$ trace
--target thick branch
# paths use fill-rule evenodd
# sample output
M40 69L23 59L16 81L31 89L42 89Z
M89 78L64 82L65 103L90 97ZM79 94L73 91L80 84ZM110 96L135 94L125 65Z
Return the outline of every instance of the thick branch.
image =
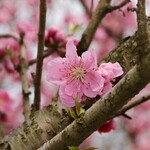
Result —
M55 116L56 118L51 118L51 114L53 117L53 113L58 115L57 111L49 111L49 109L50 108L46 108L48 111L47 113L42 113L45 109L43 111L39 111L36 113L35 114L34 118L31 123L31 125L29 125L23 124L19 129L15 131L7 137L4 138L3 143L0 144L0 149L4 150L4 147L7 147L12 150L17 150L17 148L19 144L17 143L20 143L20 146L18 150L23 149L36 149L46 141L51 139L53 136L57 134L58 129L61 129L58 131L61 131L65 126L69 124L69 119L64 114L60 114L60 115L62 118L61 120L57 115ZM137 70L141 72L140 75L141 79L140 79L142 84L140 85L142 89L143 82L147 81L150 76L149 73L150 72L149 67L150 66L149 62L150 58L149 57L149 52L141 62L143 67L141 67ZM128 39L121 44L123 51L123 45L126 46L125 43L128 44L129 44L126 48L130 49L132 46L130 46L134 44L134 38L136 39L137 34L135 37L131 37L131 39ZM133 89L132 90L132 86L126 89L126 92L137 90L138 86L137 88L136 83L139 81L136 81ZM135 48L131 49L137 49L137 45L139 44L135 43L136 46L133 46ZM129 82L130 80L128 76L127 74L127 82ZM114 107L112 104L110 112L114 108ZM98 102L104 104L104 102L107 102L107 99L106 101ZM119 55L118 55L114 58L118 59L119 57ZM134 78L136 77L132 76L131 77L133 78L133 82L135 80ZM55 122L56 119L57 118L59 119L58 122ZM138 48L143 49L142 45ZM36 119L36 117L37 116L41 119ZM123 87L121 90L123 91L124 85L122 85ZM120 101L122 101L122 99L120 99L119 104L120 106ZM138 71L134 68L132 70ZM107 116L111 118L113 116ZM149 51L150 48L146 50ZM55 128L53 129L53 124ZM47 138L44 138L45 136L45 134ZM100 118L101 118L101 116L97 117ZM67 119L63 121L63 119ZM113 88L112 93L114 90ZM113 59L114 61L116 60L114 59ZM131 67L127 68L130 69L130 68ZM102 121L104 121L103 118ZM40 135L38 134L39 132L40 134ZM41 136L42 138L42 139L40 138ZM119 94L118 97L119 99ZM126 99L126 94L125 97ZM115 100L114 98L113 101ZM124 100L123 103L125 102ZM104 117L103 115L102 118ZM147 74L148 72L148 76ZM41 133L42 131L42 135ZM49 135L48 133L49 131Z
M46 0L40 0L40 13L39 26L38 41L38 48L37 59L36 70L36 74L34 80L35 90L34 94L35 94L34 103L34 107L37 111L40 107L40 98L41 96L40 91L41 79L42 71L43 59L44 43L45 26L46 20Z
M139 32L143 32L141 33L144 34L143 31L146 31L142 29L147 29L145 28L146 26L146 11L145 6L146 8L145 4L145 0L138 0L137 9L137 15L138 29Z
M69 124L70 124L71 120L70 119L65 111L65 110L59 112L57 106L52 106L52 105L47 107L42 110L35 112L33 117L31 119L29 124L25 123L23 123L20 127L4 138L3 139L0 143L0 150L35 150L38 148L48 140L52 138Z
M76 121L75 121L58 134L51 140L44 144L43 148L46 150L66 150L68 146L77 146L87 137L101 126L108 120L116 116L118 111L122 108L122 106L126 104L130 98L131 98L136 94L143 88L147 85L146 84L150 81L150 62L149 62L150 58L150 53L149 55L141 65L133 67L132 69L125 77L121 79L117 85L107 94L99 101L95 103L92 107L87 110L84 116L80 118L83 123L84 124L81 124Z
M113 53L110 53L108 57L103 60L105 62L110 62L115 63L117 61L120 63L123 68L124 72L127 73L139 60L139 54L137 50L138 46L141 50L142 48L142 46L139 46L138 37L139 36L136 32L132 37L128 37L124 39L120 42L119 46L116 47L112 52Z

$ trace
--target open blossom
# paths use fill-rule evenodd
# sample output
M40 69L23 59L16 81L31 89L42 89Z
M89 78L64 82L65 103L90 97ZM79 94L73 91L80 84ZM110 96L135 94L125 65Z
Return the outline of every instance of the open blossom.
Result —
M49 73L47 77L48 77L48 81L52 81L52 82L57 84L60 85L59 95L62 102L64 104L69 107L75 106L74 105L74 98L76 94L78 97L79 102L83 100L83 98L82 100L83 95L90 97L94 97L99 94L100 94L102 89L103 89L104 81L103 77L98 73L97 68L97 63L95 55L90 51L87 51L83 53L81 57L78 56L76 51L77 51L73 41L68 41L67 45L66 46L66 58L58 58L54 59L48 63L48 71Z
M47 66L48 72L47 79L52 82L60 86L59 90L59 94L61 102L66 106L68 107L72 107L75 105L74 100L74 99L77 94L78 100L79 102L83 101L85 96L88 97L92 98L103 94L102 91L104 87L104 85L106 81L104 73L101 73L101 69L99 69L97 65L97 61L96 57L92 51L85 51L80 58L77 54L77 50L72 40L67 41L66 50L66 56L65 58L61 58L59 57L54 59L49 62ZM115 70L114 71L114 75L112 78L117 76ZM108 64L108 66L110 65L112 64ZM119 64L119 68L121 68ZM103 69L106 70L108 69ZM109 68L108 71L109 72Z

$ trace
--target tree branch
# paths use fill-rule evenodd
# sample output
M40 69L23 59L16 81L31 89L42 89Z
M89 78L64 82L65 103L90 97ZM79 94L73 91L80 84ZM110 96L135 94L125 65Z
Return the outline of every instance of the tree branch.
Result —
M81 39L78 44L77 47L77 51L80 56L84 51L86 51L87 50L92 40L99 25L102 20L106 14L111 12L119 8L120 8L129 2L129 0L126 0L117 6L111 6L110 4L110 0L100 0L96 8L95 12L94 12L90 21L87 27L82 35ZM88 13L90 12L88 11L87 11Z
M33 121L31 120L31 125L24 124L18 129L12 132L10 135L6 136L0 144L0 149L3 150L7 150L2 147L11 147L11 150L17 150L18 144L19 143L20 143L19 148L18 150L23 149L25 150L36 149L42 145L45 142L49 140L60 131L66 127L71 122L70 118L66 117L67 116L63 113L60 113L61 119L57 116L54 117L56 117L54 120L53 116L52 118L53 114L58 114L58 113L57 109L50 110L51 106L36 112L33 117L34 119L34 123L32 123ZM134 36L122 41L115 50L114 52L117 51L115 52L117 53L112 53L113 57L109 56L109 60L108 61L116 62L116 61L120 60L121 57L127 53L122 53L120 52L125 51L127 52L131 50L131 52L134 51L136 51L137 48L141 48L139 49L143 50L143 46L142 45L138 47L138 41L136 41L138 36L138 34L137 32ZM43 135L46 135L46 140L43 136L42 140L38 138ZM148 67L144 66L146 67L146 73L149 73L148 69L149 67L150 65L147 65ZM126 73L130 68L134 66L128 66L130 67L126 67ZM143 56L144 59L150 55L150 54ZM24 140L22 140L22 138L26 140L27 142L28 143L24 144ZM40 134L42 129L42 134L39 136L37 133L39 132ZM147 58L147 63L149 63L150 58ZM55 121L57 117L59 122L55 122ZM36 120L37 116L42 119L37 119ZM125 65L123 61L121 65ZM128 91L132 90L131 89L130 86ZM133 60L131 58L131 56L129 60ZM63 119L65 121L62 123ZM57 128L52 128L53 126ZM26 148L23 147L26 145ZM144 68L140 69L143 70ZM133 87L136 88L136 87L137 86ZM45 119L45 121L42 120ZM33 137L34 134L34 139ZM31 139L33 140L28 140ZM30 149L29 147L30 144ZM45 123L46 121L46 125ZM66 125L65 123L66 121Z
M100 0L96 8L95 12L94 12L90 21L87 27L82 35L82 37L77 46L78 54L80 55L85 51L87 50L89 46L96 31L96 30L98 27L100 23L103 18L109 11L110 4L110 0Z
M118 113L118 115L120 115L124 113L128 110L129 110L134 107L139 105L149 100L150 99L150 95L146 95L142 97L137 100L134 101L124 106L123 107Z
M62 130L69 124L71 123L72 119L70 119L70 118L64 109L59 109L58 106L54 105L50 105L52 106L47 106L47 107L41 110L35 112L33 116L30 118L30 122L28 122L28 125L26 122L21 125L20 127L15 130L10 134L9 135L4 137L0 143L0 150L8 150L6 149L13 150L34 150L38 148L48 140L55 136L58 133Z
M43 148L46 150L52 149L53 150L65 150L70 146L77 146L86 138L101 126L108 120L111 119L117 115L117 113L128 101L131 98L136 94L143 88L147 85L146 84L150 81L150 53L149 55L144 62L146 62L134 67L133 67L125 77L120 80L110 92L105 95L102 99L98 101L91 107L90 107L80 119L83 123L81 123L81 124L76 121L75 121L68 126L51 140L45 143L42 148L39 149L39 150ZM148 66L149 63L149 68Z
M35 95L34 102L34 108L37 110L39 110L40 106L40 100L41 96L40 89L41 81L42 71L43 59L44 43L45 26L46 22L46 0L40 0L40 13L39 26L38 41L38 48L37 59L36 70L36 74L34 80L35 91L34 94Z
M12 38L16 40L17 41L19 41L19 37L17 35L13 34L0 34L0 38Z
M8 136L4 138L2 143L0 143L0 149L4 150L5 149L6 150L6 147L12 150L18 150L23 149L27 150L31 149L35 149L42 145L45 141L49 140L55 135L67 126L69 123L70 118L66 117L67 116L63 113L58 113L58 110L54 111L53 107L50 106L40 111L37 111L34 115L31 121L31 124L28 125L24 123L21 127ZM145 53L145 56L142 55L143 59L137 67L133 67L129 74L128 74L114 87L110 93L104 96L102 100L98 101L95 105L86 112L86 114L83 119L89 119L91 118L87 116L91 113L92 115L91 120L88 121L92 121L91 125L93 125L93 121L94 121L98 120L94 112L98 110L101 115L100 117L97 113L97 117L102 121L98 122L97 121L93 128L97 128L95 126L102 125L108 118L112 118L116 113L117 115L117 110L121 109L122 106L128 101L127 98L130 97L140 90L145 85L149 82L150 74L150 61L149 63L150 58L149 53ZM134 38L137 36L130 38L132 39L126 39L130 44L126 47L129 48L133 46L131 46L134 42ZM89 133L90 135L91 130L89 131L90 124L86 124L86 125L88 132L85 136L84 132L87 130L83 129L84 139ZM143 51L149 51L150 47L147 46L150 44L145 44L148 48ZM137 48L138 43L135 43L134 49L136 50ZM143 50L143 47L144 46L140 45L139 49ZM101 106L106 106L106 110L103 111L103 107ZM82 140L80 136L82 136L81 135L77 137L78 140L78 137L80 141ZM70 138L72 132L68 132ZM75 123L78 126L82 126L81 124ZM74 138L76 133L77 132L73 133L73 138ZM78 131L82 133L81 127ZM121 45L122 45L127 42L125 40ZM120 82L123 83L125 82L126 84L121 85ZM131 91L130 95L126 94ZM117 55L116 59L118 59L119 55ZM119 89L119 83L121 87ZM131 87L130 84L134 84ZM98 109L92 109L93 107ZM138 78L141 80L136 80ZM42 112L46 110L48 111L44 112ZM53 116L55 118L50 118ZM61 116L61 119L58 117ZM66 137L65 141L68 138ZM116 106L117 108L116 110L115 111ZM110 114L106 113L110 112ZM107 117L104 115L108 115ZM75 125L75 129L77 129L76 127ZM55 137L59 137L59 134L58 136ZM71 141L73 142L74 139ZM110 108L110 110L107 109ZM105 99L108 98L110 99ZM89 120L84 120L87 121ZM63 137L64 138L65 134Z
M44 51L43 55L43 59L47 57L53 53L55 51L51 49L47 49L49 50ZM37 59L33 59L28 62L29 66L35 64L37 61Z
M19 71L21 79L22 85L23 102L23 113L25 117L25 119L28 123L29 119L30 113L31 110L29 102L29 85L28 81L27 76L28 63L26 59L25 52L24 42L23 41L24 37L24 33L21 33L20 36L20 48L21 46L20 51L20 71Z

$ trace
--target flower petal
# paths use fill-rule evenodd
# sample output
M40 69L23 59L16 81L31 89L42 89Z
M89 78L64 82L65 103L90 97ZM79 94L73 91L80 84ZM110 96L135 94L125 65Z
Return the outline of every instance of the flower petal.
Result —
M114 63L115 64L108 62L110 63L104 63L100 65L99 70L100 74L106 79L106 82L108 82L112 80L112 79L117 77L123 74L123 72L122 68L118 62Z
M93 92L98 92L102 90L104 85L104 78L96 71L90 71L92 72L88 72L85 76L84 79L85 81L84 82L90 86L90 87Z
M100 95L102 96L108 92L112 89L112 85L111 82L108 82L104 84L104 87L102 93Z
M65 59L61 58L56 58L48 62L47 67L48 72L47 79L48 81L52 81L51 82L56 84L59 85L65 81L63 80L67 77L68 73L67 68L66 68L64 63Z
M70 64L74 66L74 65L78 64L79 60L77 53L77 50L75 45L74 44L73 40L69 40L66 45L66 61L70 66Z
M82 57L81 60L82 60L82 64L83 68L88 69L92 69L97 67L97 63L96 54L95 56L94 52L90 51L87 51L83 53L81 57Z
M82 90L85 96L90 97L92 98L97 96L98 94L99 93L91 90L93 89L89 88L91 87L86 84L85 84L82 86Z
M80 89L81 85L81 81L77 79L71 78L73 79L68 79L68 81L66 83L65 87L65 91L67 95L74 95L74 94L82 91Z
M64 84L60 86L59 93L60 99L63 105L65 105L67 107L74 107L75 106L75 102L74 98L76 94L77 94L78 98L78 101L81 102L81 98L83 94L82 93L73 93L72 95L68 95L65 90L65 88L66 84Z

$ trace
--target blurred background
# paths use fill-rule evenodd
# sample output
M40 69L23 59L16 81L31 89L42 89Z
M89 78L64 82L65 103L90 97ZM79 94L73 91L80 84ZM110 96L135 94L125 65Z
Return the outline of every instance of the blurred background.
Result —
M15 38L19 37L20 33L25 33L24 42L26 55L26 59L30 61L36 58L37 46L38 21L39 9L39 0L0 0L0 139L11 131L19 126L23 122L24 118L22 112L22 93L20 76L15 67L19 64L19 54L20 46L18 42ZM80 40L81 36L89 21L92 13L97 6L98 0L47 0L47 15L45 39L46 42L45 51L50 47L56 50L49 56L45 58L43 67L42 84L41 89L42 95L41 108L50 104L52 99L57 93L58 87L55 85L46 82L46 65L48 61L58 56L64 56L65 50L65 46L67 39L72 38L77 42ZM101 132L97 131L88 138L81 147L95 147L101 150L150 150L150 102L148 101L143 104L128 111L127 114L131 119L121 116L114 118L114 129L109 132ZM131 2L125 6L106 15L99 26L89 49L93 49L96 53L99 64L103 58L107 57L109 53L113 50L122 39L132 35L137 31L136 14L131 9L136 7L137 0L131 0ZM33 89L34 91L32 75L35 70L35 63L29 66L28 73L28 78L30 85L30 102L33 103ZM150 84L148 84L132 101L139 99L143 96L150 94ZM150 0L147 0L146 10L147 16L150 16ZM123 0L112 0L112 5L117 5Z

